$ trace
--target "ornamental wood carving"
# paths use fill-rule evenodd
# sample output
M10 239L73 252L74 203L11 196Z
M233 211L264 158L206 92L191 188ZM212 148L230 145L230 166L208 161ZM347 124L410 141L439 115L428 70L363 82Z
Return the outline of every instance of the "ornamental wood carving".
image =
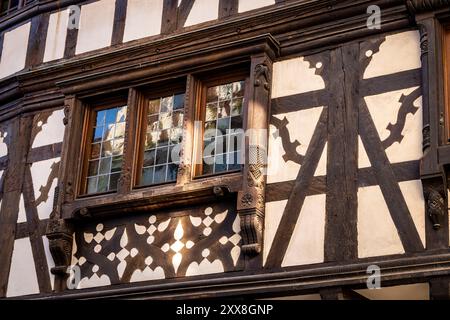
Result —
M56 275L64 275L71 261L73 239L71 227L66 221L62 220L50 219L47 228L47 236L49 240L49 245L51 253L55 263L55 267L50 271Z
M249 94L247 126L248 138L246 145L246 161L244 169L243 189L239 192L237 205L239 215L241 220L242 240L242 247L243 253L249 257L256 256L262 252L264 221L266 176L265 173L267 154L267 139L268 117L270 110L270 94L272 63L270 59L265 55L253 56L252 63L251 88Z

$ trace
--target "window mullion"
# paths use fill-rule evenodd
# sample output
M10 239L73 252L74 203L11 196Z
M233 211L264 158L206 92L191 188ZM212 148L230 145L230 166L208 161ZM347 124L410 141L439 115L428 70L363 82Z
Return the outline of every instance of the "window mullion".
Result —
M136 157L135 156L137 152L137 146L136 141L139 141L139 132L137 124L138 124L140 106L143 98L141 94L135 88L130 88L129 91L127 104L128 108L125 129L125 138L123 152L123 159L121 176L118 183L117 193L122 194L127 194L132 190L134 181Z
M177 185L183 185L191 180L191 176L194 156L194 131L196 108L196 99L198 87L198 82L193 75L188 75L187 78L186 83L185 104L183 124L183 136L180 153L180 163L177 176Z

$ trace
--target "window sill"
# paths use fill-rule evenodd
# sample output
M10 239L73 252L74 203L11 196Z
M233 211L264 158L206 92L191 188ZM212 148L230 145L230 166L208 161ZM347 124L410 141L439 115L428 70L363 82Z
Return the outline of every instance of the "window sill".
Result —
M242 189L242 172L236 172L192 181L183 185L168 184L136 189L126 194L113 193L91 197L87 197L79 198L72 202L62 205L62 219L88 219L100 217L111 216L119 214L133 214L139 212L168 209L180 208L201 203L212 200L223 198Z

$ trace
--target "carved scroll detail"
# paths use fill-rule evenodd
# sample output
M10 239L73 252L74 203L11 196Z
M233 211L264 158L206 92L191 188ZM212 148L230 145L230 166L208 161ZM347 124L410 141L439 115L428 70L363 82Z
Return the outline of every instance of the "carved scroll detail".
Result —
M414 115L419 109L418 107L414 106L414 101L421 96L421 88L418 88L408 95L402 95L399 101L401 105L397 115L397 120L395 124L389 123L386 129L390 132L389 136L382 142L384 148L386 149L393 145L396 142L401 143L404 137L402 133L405 127L408 114Z
M270 90L269 81L270 83L269 69L267 65L265 64L258 64L255 68L255 78L254 87L258 87L262 85L266 90Z
M65 105L63 110L64 114L63 123L65 126L69 123L70 111L70 107L69 105Z

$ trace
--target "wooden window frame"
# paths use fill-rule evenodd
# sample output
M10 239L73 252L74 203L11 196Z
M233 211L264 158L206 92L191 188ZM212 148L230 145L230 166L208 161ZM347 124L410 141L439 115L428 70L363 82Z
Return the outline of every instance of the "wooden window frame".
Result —
M178 79L162 84L157 84L150 87L144 87L138 88L140 98L137 102L137 120L135 128L137 133L137 143L133 153L133 167L132 188L137 189L154 188L163 185L172 185L177 183L177 181L169 181L147 185L140 185L141 172L143 164L144 150L146 127L146 102L152 99L156 99L168 95L183 93L186 95L188 94L187 90L186 81L184 78ZM186 116L186 106L184 106L183 112L184 120ZM181 148L184 149L184 139L181 143ZM126 134L130 133L127 128Z
M199 120L203 122L205 111L206 91L208 87L236 81L245 81L245 91L242 115L244 120L242 130L246 130L248 108L250 79L250 65L246 63L234 67L230 70L213 70L217 74L212 76L202 73L191 76L196 80L197 86L187 86L185 77L178 78L163 82L128 89L128 96L126 100L123 93L114 95L110 98L89 98L83 105L85 112L81 141L81 153L80 162L81 166L78 172L78 186L77 199L83 199L120 193L130 194L135 190L149 190L181 183L177 177L176 181L170 181L147 185L140 185L140 174L142 167L146 125L144 121L146 116L146 102L151 99L173 94L184 93L185 97L194 96L195 104L195 110L193 116L189 114L185 100L184 120L192 123ZM92 136L92 130L96 111L127 105L127 124L125 132L125 140L134 141L132 148L125 148L123 156L124 160L121 177L125 171L126 162L131 163L131 183L123 190L113 190L88 194L86 182ZM197 180L207 179L229 175L242 175L243 169L233 170L204 175L200 172L202 166L193 162L193 173L188 179L188 183ZM186 147L186 142L183 138L181 145L181 153L187 153L194 156L198 152L192 147ZM194 133L192 143L202 148L203 127L201 132ZM136 97L132 100L130 90L136 91ZM128 121L128 116L135 120Z
M197 92L197 97L195 107L195 121L201 121L202 123L200 130L194 134L194 138L197 145L196 150L193 150L194 154L194 166L193 179L200 179L234 173L242 172L242 169L225 171L211 174L202 174L203 160L202 162L203 154L203 147L204 124L206 112L206 94L209 87L221 85L237 81L244 81L245 85L244 102L242 107L243 111L242 112L243 124L242 128L245 132L247 128L246 123L248 108L248 101L249 97L248 95L250 80L250 66L241 66L231 71L218 71L218 74L210 77L206 76L199 76L199 89Z
M250 128L262 120L247 118L248 110L253 110L255 104L249 101L266 104L268 113L270 101L268 97L272 61L279 53L279 45L271 35L262 35L227 43L211 50L209 42L205 48L195 48L188 52L168 57L157 63L145 64L136 69L131 66L126 73L123 69L111 68L100 77L98 73L87 70L82 77L74 77L58 83L65 96L66 129L61 162L59 211L62 219L73 219L130 213L146 210L158 210L202 203L232 194L244 197L248 188L243 177L248 174L248 164L244 163L244 169L237 172L221 172L217 176L197 177L194 173L194 122L198 115L197 106L203 82L210 84L216 74L222 83L235 76L235 72L245 66L241 79L248 78L244 106L243 129ZM183 130L182 154L176 182L158 185L140 186L136 185L141 160L139 156L142 140L142 107L147 95L157 96L167 87L171 92L176 81L185 81L185 104ZM88 111L103 97L113 97L121 92L127 92L127 113L123 163L117 191L104 194L80 195L83 172L86 168L84 145L74 151L74 146L86 143L86 124ZM254 128L268 128L268 121L262 122ZM248 212L253 204L246 204Z
M127 117L128 115L128 110L127 99L118 95L111 98L100 98L84 103L85 114L84 112L83 128L81 137L80 166L78 173L78 183L77 198L84 198L116 193L118 190L110 190L105 192L87 193L87 184L85 181L87 177L88 167L92 144L92 133L95 121L95 114L99 111L121 106L127 106ZM127 128L124 134L127 135ZM122 157L126 157L124 153Z
M445 110L445 119L446 117L445 126L446 140L448 144L450 141L450 24L443 25L443 54L444 76L444 88Z

